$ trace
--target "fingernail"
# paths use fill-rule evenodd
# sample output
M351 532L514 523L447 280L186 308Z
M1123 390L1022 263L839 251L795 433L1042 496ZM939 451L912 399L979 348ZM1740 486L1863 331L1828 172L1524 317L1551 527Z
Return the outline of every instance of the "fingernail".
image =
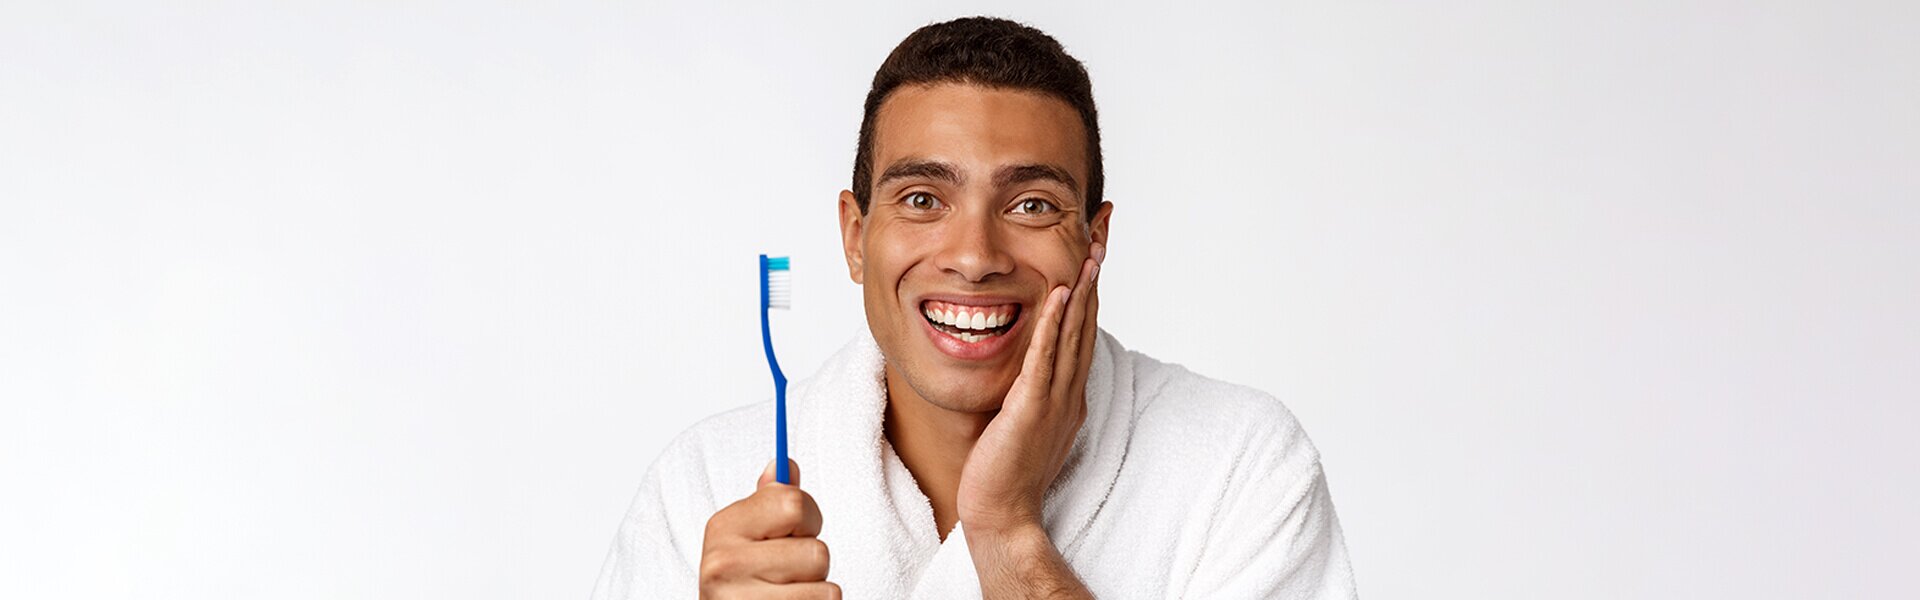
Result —
M1097 262L1092 270L1091 275L1091 280L1097 281L1099 272L1101 268Z
M1091 255L1097 263L1103 263L1106 252L1105 244L1097 243L1093 243L1091 250Z

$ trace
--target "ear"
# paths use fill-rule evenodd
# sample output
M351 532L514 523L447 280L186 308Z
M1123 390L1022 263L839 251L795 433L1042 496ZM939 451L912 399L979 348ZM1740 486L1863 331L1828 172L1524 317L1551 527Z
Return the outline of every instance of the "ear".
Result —
M1108 233L1109 223L1113 208L1112 201L1103 201L1098 208L1090 224L1091 242L1108 246Z
M863 242L864 228L863 215L856 198L852 191L844 190L839 194L838 213L843 244L843 251L852 281L857 284L863 284L864 263Z

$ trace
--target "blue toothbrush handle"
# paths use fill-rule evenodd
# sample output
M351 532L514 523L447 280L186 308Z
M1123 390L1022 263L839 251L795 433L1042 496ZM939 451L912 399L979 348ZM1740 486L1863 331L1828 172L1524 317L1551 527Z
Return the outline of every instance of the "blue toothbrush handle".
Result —
M776 482L792 485L788 454L786 404L786 390L787 386L784 377L776 377Z

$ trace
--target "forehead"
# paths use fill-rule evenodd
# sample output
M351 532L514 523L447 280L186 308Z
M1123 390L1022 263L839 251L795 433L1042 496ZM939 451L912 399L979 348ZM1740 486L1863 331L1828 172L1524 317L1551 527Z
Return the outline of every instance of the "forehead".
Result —
M1085 181L1087 167L1084 126L1075 110L1063 100L1042 93L957 83L905 86L891 93L876 113L874 137L874 166L877 173L904 156L948 161L963 169L978 168L991 169L998 165L1029 163L1054 164L1073 172L1078 180Z

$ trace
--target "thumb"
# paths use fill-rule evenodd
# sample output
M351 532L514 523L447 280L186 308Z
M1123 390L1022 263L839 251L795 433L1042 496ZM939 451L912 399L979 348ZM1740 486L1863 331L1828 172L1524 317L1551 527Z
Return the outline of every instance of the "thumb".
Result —
M769 461L769 462L759 477L755 489L776 483L775 461ZM788 462L793 486L798 487L800 483L801 470L797 462L789 458Z

